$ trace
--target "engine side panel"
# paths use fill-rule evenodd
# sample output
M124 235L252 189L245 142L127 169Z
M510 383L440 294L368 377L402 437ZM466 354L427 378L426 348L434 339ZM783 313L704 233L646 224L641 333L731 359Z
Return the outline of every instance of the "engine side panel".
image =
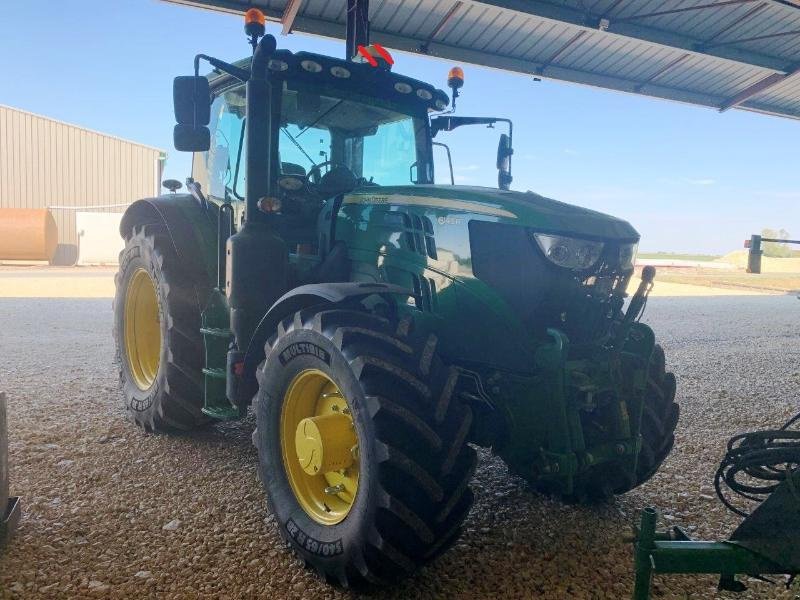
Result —
M429 316L439 338L439 347L444 359L454 363L494 365L500 368L528 372L533 366L533 348L527 336L523 334L523 325L508 303L484 282L476 278L473 271L468 222L474 219L492 218L492 215L464 212L463 207L446 202L440 204L411 200L403 204L366 201L346 196L337 216L335 236L347 244L352 267L351 278L356 281L392 283L414 291L417 307ZM487 344L489 339L492 344L490 353Z

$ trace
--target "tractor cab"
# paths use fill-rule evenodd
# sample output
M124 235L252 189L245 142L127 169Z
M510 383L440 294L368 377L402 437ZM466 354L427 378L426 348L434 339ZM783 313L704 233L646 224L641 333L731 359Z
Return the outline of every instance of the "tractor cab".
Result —
M270 179L267 192L254 205L263 214L273 216L273 222L291 248L317 246L316 230L317 220L326 201L358 188L433 183L433 165L428 112L446 107L449 99L444 92L422 82L395 74L367 62L356 63L305 52L276 51L267 62L270 99L264 156L254 158L254 168L263 170L269 162ZM211 100L208 128L210 144L194 146L193 177L214 203L232 202L241 220L246 192L248 151L246 147L247 103L247 85L233 74L222 72L208 77ZM235 63L236 68L249 72L252 60Z

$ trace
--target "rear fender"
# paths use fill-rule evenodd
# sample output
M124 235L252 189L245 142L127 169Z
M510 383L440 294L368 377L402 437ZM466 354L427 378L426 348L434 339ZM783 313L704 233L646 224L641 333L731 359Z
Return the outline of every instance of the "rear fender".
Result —
M185 269L192 281L196 282L198 307L200 311L204 310L207 294L216 280L217 262L217 239L216 222L217 218L215 206L210 204L208 209L204 208L194 197L188 194L169 194L153 198L141 199L130 205L123 215L120 224L120 234L125 240L131 236L134 228L144 225L162 225L178 257L180 263Z

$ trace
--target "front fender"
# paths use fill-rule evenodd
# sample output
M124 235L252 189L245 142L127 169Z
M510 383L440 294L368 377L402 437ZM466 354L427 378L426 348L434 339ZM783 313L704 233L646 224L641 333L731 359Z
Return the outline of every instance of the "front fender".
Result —
M271 306L259 323L249 343L244 360L246 374L252 375L265 356L264 350L267 340L275 332L280 321L302 309L321 304L339 304L347 301L360 299L372 295L409 297L415 295L410 291L394 284L359 282L334 282L303 285L287 292Z

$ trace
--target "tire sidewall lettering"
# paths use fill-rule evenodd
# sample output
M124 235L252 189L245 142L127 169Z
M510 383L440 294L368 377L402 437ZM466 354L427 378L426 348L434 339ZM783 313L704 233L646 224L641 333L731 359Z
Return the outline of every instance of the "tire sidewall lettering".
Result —
M345 357L324 335L308 330L303 329L287 333L269 353L264 371L264 381L272 382L269 393L261 387L257 408L259 445L272 444L270 452L262 453L261 472L265 485L270 492L272 509L278 523L298 551L324 561L346 561L349 549L365 539L368 533L364 528L372 521L373 502L367 501L371 491L371 458L373 450L364 440L373 439L374 433L363 428L372 426L363 403L363 392ZM313 520L301 507L294 496L281 459L263 461L264 456L281 457L279 429L282 402L286 388L296 375L306 369L319 369L331 377L347 398L356 423L362 459L358 494L348 516L336 525L323 525Z

